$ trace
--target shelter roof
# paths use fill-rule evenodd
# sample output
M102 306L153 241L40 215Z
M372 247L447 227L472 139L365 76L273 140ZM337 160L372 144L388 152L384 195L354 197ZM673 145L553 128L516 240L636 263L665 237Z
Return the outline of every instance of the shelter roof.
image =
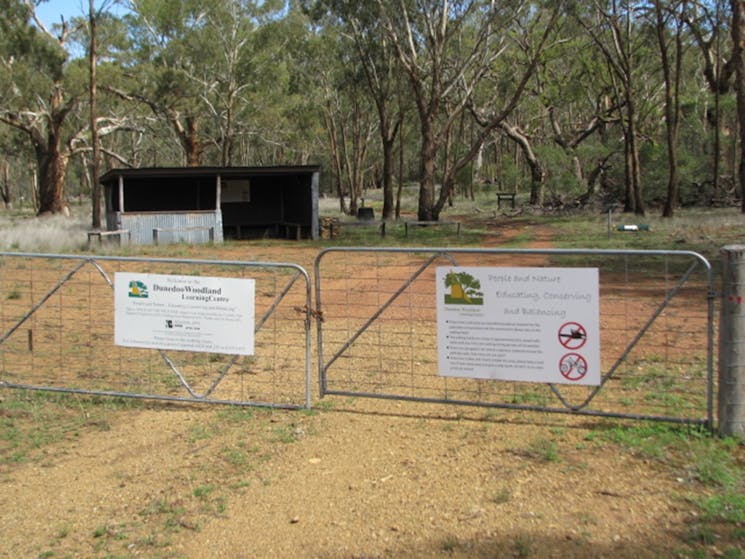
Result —
M300 165L296 166L269 166L247 167L162 167L140 168L119 168L110 170L99 178L99 182L103 184L116 181L121 177L125 180L129 178L143 178L206 177L217 176L226 177L271 176L304 175L320 171L320 165Z

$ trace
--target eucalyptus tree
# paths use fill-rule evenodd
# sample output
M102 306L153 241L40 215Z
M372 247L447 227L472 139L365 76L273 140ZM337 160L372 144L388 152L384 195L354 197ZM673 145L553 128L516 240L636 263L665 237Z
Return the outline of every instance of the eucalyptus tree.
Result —
M593 0L586 5L579 2L575 4L575 15L593 41L598 51L609 68L615 96L618 101L623 124L624 142L625 192L624 211L633 212L639 215L645 215L645 203L643 195L640 150L641 82L646 69L644 65L649 59L649 47L646 35L641 32L640 13L640 3L633 0Z
M687 0L665 2L661 0L652 0L652 10L659 52L665 91L665 100L664 107L668 164L668 181L666 198L662 213L663 217L672 217L678 200L679 184L679 157L678 152L680 131L682 74L684 50L683 39L684 19L683 15L687 10Z
M99 119L98 69L100 55L105 59L110 49L106 43L102 45L101 36L105 35L108 40L113 35L108 29L116 27L117 20L108 16L107 10L111 7L111 2L103 2L97 10L93 0L89 0L86 32L87 38L88 64L88 82L90 145L90 171L88 177L91 194L92 216L91 223L93 228L100 228L102 223L102 197L101 186L98 181L101 153L101 144L98 125ZM104 24L102 33L102 23Z
M232 165L237 157L235 151L239 136L253 132L244 125L268 108L262 93L273 88L275 64L281 53L282 41L274 35L260 31L281 17L284 3L278 0L264 1L218 0L208 3L197 0L129 0L128 6L132 13L129 21L134 44L137 72L128 89L118 91L123 97L138 100L148 106L156 116L169 124L182 148L186 165L197 166L207 160L213 164Z
M562 12L557 19L555 38L544 48L518 109L499 124L498 130L516 145L530 174L530 205L544 204L544 192L549 176L558 174L560 164L572 169L577 185L586 185L585 171L578 155L578 146L607 122L607 109L603 102L602 81L597 74L603 71L588 52L587 37L577 31L576 24ZM532 34L526 34L518 44L524 58L529 59L534 44L540 44L541 29L534 26ZM551 142L558 145L564 153L565 157L555 155ZM555 199L570 193L566 191L554 192ZM572 159L570 164L563 163L566 158Z
M721 100L734 89L736 64L735 57L736 50L733 40L735 32L733 22L735 15L733 4L726 0L689 0L688 7L683 16L695 44L699 51L699 64L709 92L713 93L713 109L708 111L703 123L712 126L714 134L713 141L712 174L714 194L720 191L721 162L722 156L721 140L723 124L722 119ZM738 174L734 168L733 173Z
M326 133L319 115L319 107L323 106L322 80L317 80L320 60L324 60L325 49L323 33L316 33L312 22L299 2L289 2L288 8L281 18L276 18L262 29L262 35L269 41L271 37L281 38L279 53L272 56L274 62L267 73L267 79L257 93L264 101L256 123L261 126L262 136L257 129L255 135L261 137L268 134L262 143L269 149L273 146L278 155L272 161L282 162L291 161L302 164L325 162L327 157ZM276 53L278 49L267 49Z
M43 26L32 24L32 9L23 2L4 0L0 9L0 121L24 133L34 148L39 178L39 212L61 213L64 208L63 190L65 173L70 155L72 136L65 127L76 105L80 91L70 91L69 84L65 82L65 67L68 56L64 46L70 31L63 25L55 36Z
M550 8L526 1L462 0L452 2L448 0L375 0L380 24L394 47L399 61L407 77L418 117L420 133L418 219L423 220L436 220L452 191L456 174L477 156L482 145L515 108L535 68L546 42L553 31L562 2L552 3ZM440 152L450 146L451 132L463 113L469 109L481 119L480 131L457 157L447 153L443 160L450 161L439 175L441 186L437 195L437 163ZM515 66L498 65L502 56L518 42L531 36L534 27L542 30L529 50L530 54ZM479 104L475 106L476 92L481 88L491 92L480 97Z
M379 172L383 190L383 201L382 218L388 219L394 216L394 198L393 181L396 138L404 120L405 112L401 91L400 67L392 44L378 23L376 12L373 5L350 0L322 0L314 3L308 9L316 21L337 26L341 35L350 40L378 118L378 130L380 139L382 164Z
M9 175L9 162L4 158L0 160L0 196L6 209L12 209L14 197L10 184Z
M66 211L64 191L65 177L71 157L90 148L87 141L89 127L84 114L86 91L85 67L81 60L72 56L68 49L74 28L64 20L50 30L36 16L32 0L1 0L0 5L0 122L22 132L33 147L38 177L38 213L60 213ZM119 128L121 122L111 119L98 119L99 134L103 136Z
M745 3L741 0L731 0L732 18L732 31L733 53L732 58L735 74L735 89L737 101L737 110L740 140L740 159L738 177L740 185L741 201L741 212L745 214Z
M731 24L734 13L731 9L734 4L728 4L726 0L690 0L682 15L693 36L695 43L700 50L703 75L711 90L724 94L730 90L735 69L732 53L732 46L729 42L728 32L733 31Z
M195 69L200 65L209 64L200 51L201 47L194 39L197 30L205 25L205 3L194 0L129 0L127 6L130 12L126 17L132 38L134 59L129 83L118 89L108 88L124 98L138 101L148 106L156 117L165 121L171 128L181 148L187 166L200 166L206 142L201 128L206 110L200 98L204 91L194 78Z
M202 98L218 132L217 140L221 165L228 166L234 164L237 138L243 134L259 138L274 132L271 119L262 117L270 113L275 120L278 116L276 108L284 105L284 97L287 92L287 60L283 52L290 39L285 35L281 17L284 6L282 1L244 2L232 0L211 3L205 14L205 23L195 36L202 60L209 63L193 73L193 79L200 83L203 91Z
M92 228L100 228L102 223L101 214L101 187L98 181L100 158L100 140L97 127L98 109L98 85L97 78L98 56L98 17L94 4L94 0L89 0L89 12L88 16L89 30L88 52L89 70L89 115L92 151L91 155L90 176L91 189L92 215Z
M332 27L326 26L315 51L317 56L314 73L322 91L321 116L327 136L331 162L341 211L353 215L357 213L359 201L375 167L369 159L373 138L378 124L362 71L359 67L352 43L342 35L337 35ZM348 197L349 205L345 205Z
M21 206L26 198L31 199L36 194L28 191L28 186L32 181L28 180L29 147L18 130L8 127L0 128L0 197L6 209L13 209L18 199ZM25 183L26 188L22 187Z
M399 75L400 70L391 44L377 27L364 24L353 18L351 24L356 49L378 116L378 128L381 142L382 158L381 180L383 191L382 219L391 219L394 214L394 201L393 178L396 139L403 123L406 111L406 104L403 100L402 90Z
M599 58L590 38L572 18L566 18L563 22L560 38L552 48L548 49L535 75L534 95L541 101L548 127L547 138L557 146L569 160L569 171L574 178L574 183L582 192L579 196L588 200L596 194L599 180L621 148L614 135L607 133L620 121L618 101L614 96L606 65Z
M143 133L136 105L120 101L119 97L106 95L106 89L99 90L99 83L112 87L122 82L124 74L123 69L131 70L131 63L127 58L130 48L127 29L122 19L112 12L115 0L105 0L96 6L89 0L87 14L70 19L71 32L68 50L73 58L71 66L76 69L76 79L87 84L87 107L81 102L81 109L87 108L88 136L81 136L80 148L75 150L83 170L88 168L90 173L80 172L80 178L90 190L93 209L92 221L93 227L100 227L101 194L97 179L100 165L107 166L113 161L126 166L137 165L137 159L128 153L121 141L133 132Z
M370 182L369 177L374 171L374 165L370 163L369 152L376 126L371 105L365 91L360 85L361 81L354 79L347 79L345 85L337 88L332 86L328 88L325 95L323 116L329 139L333 163L338 180L338 193L342 210L352 215L356 214L365 188ZM345 194L349 199L348 211L344 206Z

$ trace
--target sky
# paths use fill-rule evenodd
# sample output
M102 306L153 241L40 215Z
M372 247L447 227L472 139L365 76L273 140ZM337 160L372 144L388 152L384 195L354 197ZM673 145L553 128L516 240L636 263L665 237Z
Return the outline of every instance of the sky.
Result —
M74 17L88 16L88 12L89 0L49 0L40 4L36 9L37 15L46 26L50 26L56 23L60 23L60 17L62 14L67 22ZM95 0L94 4L97 9L103 4L106 4L110 9L114 8L112 0ZM122 9L117 7L117 11Z

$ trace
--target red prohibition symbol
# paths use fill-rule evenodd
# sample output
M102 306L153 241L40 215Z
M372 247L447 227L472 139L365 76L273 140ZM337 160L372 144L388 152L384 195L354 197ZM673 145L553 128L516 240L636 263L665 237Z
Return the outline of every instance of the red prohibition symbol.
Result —
M578 354L574 353L565 354L560 360L559 365L560 372L567 380L574 381L580 380L586 375L588 368L585 358Z
M568 322L560 327L558 335L560 344L569 350L576 350L582 347L587 342L587 333L584 327L580 324L576 322Z

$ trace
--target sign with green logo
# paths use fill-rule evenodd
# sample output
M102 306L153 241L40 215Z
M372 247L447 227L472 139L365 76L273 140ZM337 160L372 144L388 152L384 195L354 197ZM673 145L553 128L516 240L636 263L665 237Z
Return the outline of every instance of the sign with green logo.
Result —
M437 274L438 361L441 376L568 384L599 385L601 379L599 330L599 276L597 268L530 268L438 267Z
M244 355L252 355L254 351L254 331L255 283L254 279L245 279L135 273L115 273L115 343L122 346Z

